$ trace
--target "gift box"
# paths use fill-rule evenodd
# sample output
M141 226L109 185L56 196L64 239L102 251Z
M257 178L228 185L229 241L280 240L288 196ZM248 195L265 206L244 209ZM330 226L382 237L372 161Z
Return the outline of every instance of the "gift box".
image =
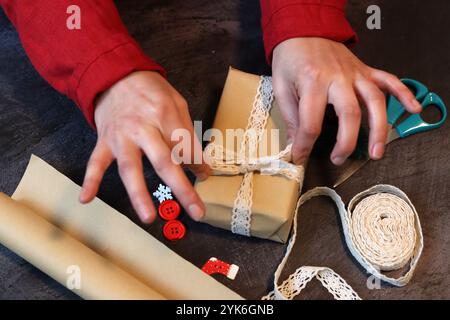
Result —
M213 170L214 174L204 181L197 181L195 185L196 190L206 205L206 212L202 222L238 233L285 243L288 238L296 205L303 181L303 167L288 163L290 155L286 128L278 106L272 98L271 78L251 74L230 68L219 104L213 125L222 135L223 139L214 138L214 144L220 144L218 150L230 150L230 144L234 158L241 153L241 161L231 160L224 156L225 164L221 173L215 172L220 170ZM249 128L251 115L253 123L264 126L264 135L262 139L266 143L264 149L262 144L257 144L256 157L251 157L251 151L239 152L243 148L242 137L238 134L229 136L229 132L241 132ZM255 108L261 107L268 103L271 107L266 121L261 121L261 117L256 116ZM243 222L247 224L247 231L235 225ZM208 161L207 146L205 150L205 156ZM226 164L234 162L240 162L231 166ZM245 215L246 206L249 214Z

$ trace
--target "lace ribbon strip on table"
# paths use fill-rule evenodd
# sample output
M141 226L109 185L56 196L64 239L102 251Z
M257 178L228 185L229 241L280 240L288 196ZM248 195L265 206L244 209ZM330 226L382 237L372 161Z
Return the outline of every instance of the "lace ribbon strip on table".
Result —
M417 212L408 197L398 188L388 185L377 185L358 194L351 200L347 210L339 195L332 189L324 187L319 187L306 192L298 201L294 219L293 233L289 241L284 258L276 270L274 277L274 290L262 299L278 299L289 300L298 295L313 278L317 278L334 297L339 300L360 299L357 293L337 274L332 269L321 267L301 266L280 285L277 283L295 243L297 235L297 217L300 207L311 198L318 196L329 196L337 205L347 245L351 253L366 271L380 279L396 286L403 286L408 283L414 272L423 249L423 236ZM381 272L395 270L405 267L409 262L409 269L406 273L398 278L388 277Z
M208 144L204 151L204 156L209 161L213 175L238 175L242 174L243 178L232 209L231 226L231 232L247 236L251 236L251 221L253 190L253 173L257 171L264 175L280 175L300 183L303 177L304 171L303 166L297 166L291 163L291 149L292 145L288 145L284 150L275 155L257 158L257 150L263 136L269 115L273 100L272 79L267 76L261 76L260 81L254 101L252 110L240 146L237 153L232 150L227 150L221 145L213 143Z

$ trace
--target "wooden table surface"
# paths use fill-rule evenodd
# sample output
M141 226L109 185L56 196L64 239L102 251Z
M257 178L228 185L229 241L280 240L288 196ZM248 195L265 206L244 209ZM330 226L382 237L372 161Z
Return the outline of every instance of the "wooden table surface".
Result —
M397 288L384 284L377 291L366 288L367 275L352 257L346 248L336 209L327 198L316 198L301 208L299 240L285 272L289 274L300 265L329 266L337 272L365 299L433 299L450 298L450 129L448 122L443 128L390 144L384 160L369 163L348 182L336 189L346 202L357 193L377 183L393 184L408 194L418 211L423 229L425 245L422 257L412 281L405 287ZM140 42L146 52L167 68L170 81L188 100L193 120L204 120L205 127L211 125L229 65L259 75L271 73L264 58L259 19L259 0L229 0L225 1L191 0L153 1L152 0L116 1L121 14L132 35ZM32 152L41 157L77 183L81 184L87 160L95 144L96 136L73 103L53 90L34 70L21 47L17 34L5 16L0 11L0 191L12 194L22 175ZM360 42L354 49L357 55L369 65L387 70L401 77L409 77L420 80L450 104L450 55L448 1L388 0L357 1L351 0L347 9L350 21L359 34ZM285 245L263 240L245 238L182 218L190 233L181 241L172 244L162 238L162 222L143 227L183 257L199 267L212 255L241 266L235 282L222 277L216 278L246 298L258 299L270 290L274 271L284 253ZM4 247L0 245L0 299L77 299L75 295ZM328 116L322 135L307 168L304 190L321 185L330 185L335 170L327 158L334 138L335 120ZM99 195L104 201L136 221L133 211L114 164L108 171ZM366 28L366 7L374 3L381 7L382 29L371 31ZM312 282L301 295L299 299L332 298L317 282ZM147 163L144 172L151 191L161 182Z

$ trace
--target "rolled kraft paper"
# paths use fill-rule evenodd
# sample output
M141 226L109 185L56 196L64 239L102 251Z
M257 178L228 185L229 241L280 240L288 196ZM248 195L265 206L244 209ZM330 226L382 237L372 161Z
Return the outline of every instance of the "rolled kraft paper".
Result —
M255 173L253 179L253 197L251 231L252 236L264 238L283 243L287 241L291 228L294 211L301 187L298 183L284 177L263 175ZM248 120L259 84L260 76L254 75L230 68L216 115L213 127L221 131L223 135L224 144L226 144L226 129L246 129ZM230 230L232 208L242 180L242 175L236 176L212 176L204 181L197 181L195 185L196 190L206 205L206 214L201 221L217 227ZM270 134L270 129L279 129L279 152L286 147L287 134L279 108L274 101L266 127L268 131L268 154L259 154L259 156L276 154L276 149L272 150L271 145L272 138ZM234 143L235 152L240 143Z
M175 253L123 215L97 198L90 203L85 205L79 203L78 199L80 187L36 156L32 156L29 164L23 177L12 198L24 205L77 240L163 296L168 299L243 299L239 295L204 273L198 268Z
M71 274L70 267L75 266L79 269L79 288L73 289L75 293L86 299L164 299L163 296L87 247L63 231L36 214L28 208L0 192L0 242L45 273L49 275L65 286Z

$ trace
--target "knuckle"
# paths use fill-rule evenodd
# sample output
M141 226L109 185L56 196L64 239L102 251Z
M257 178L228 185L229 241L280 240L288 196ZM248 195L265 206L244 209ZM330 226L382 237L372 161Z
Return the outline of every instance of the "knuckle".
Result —
M308 65L304 67L302 71L302 77L307 80L310 81L314 81L314 82L319 80L321 76L321 73L320 68L314 65Z
M283 98L283 93L281 89L277 87L273 86L273 91L274 97L277 102L280 102Z
M390 79L393 81L398 81L396 82L400 81L399 77L396 75L391 73L387 73L387 75L389 78Z
M139 115L131 113L126 115L121 118L121 122L125 124L127 126L134 126L138 125L142 123L142 120Z
M362 115L362 112L359 106L354 105L350 105L352 106L345 108L339 112L338 111L338 115L339 117L356 119L360 119Z
M376 91L369 94L368 99L368 107L377 107L382 106L384 109L385 103L386 105L386 100L385 95L380 92Z
M370 80L377 82L378 81L386 81L388 75L389 77L391 74L379 69L371 67L368 67L367 76Z
M380 73L381 71L382 73L382 71L376 68L368 66L367 70L369 73L371 77L373 77Z
M295 159L295 157L297 157L301 156L306 152L307 148L303 146L301 146L297 143L294 143L292 147L292 153Z
M140 104L144 105L150 102L149 97L149 96L148 92L140 90L139 89L136 93L135 91L136 97L136 101Z
M189 108L188 102L182 97L179 97L177 101L177 104L180 109L184 110L188 110Z
M121 128L115 131L115 140L117 141L121 140L126 137L137 138L142 137L148 125L146 123L140 116L136 115L127 116L123 119L123 123L119 125Z
M165 153L157 155L153 160L152 163L154 170L160 173L166 171L171 167L172 163L172 160L170 154Z
M353 87L353 78L344 70L340 68L337 68L334 70L333 83L337 85L338 87L348 89L346 90L351 90Z
M294 162L298 162L298 159L302 159L308 156L309 152L310 154L311 147L307 146L309 145L304 145L294 144L292 148L292 153Z
M316 138L320 135L321 131L321 127L317 125L309 123L305 123L305 124L301 126L301 130L304 135L310 138Z
M168 100L169 99L161 99L151 104L152 113L153 113L155 117L159 119L163 119L172 114L173 114L175 107L173 102Z
M170 112L171 105L167 103L157 103L159 104L155 104L152 108L152 112L157 119L161 119L165 118L168 112Z
M289 137L292 138L294 137L297 129L297 125L292 121L288 121L286 122L286 126L287 132Z
M285 85L283 81L273 78L273 90L275 98L278 99L283 96L286 90L285 89Z
M123 160L118 160L118 168L120 176L123 176L127 174L135 168L135 164L132 160L128 159L121 159Z
M395 75L388 73L386 75L386 81L389 86L395 89L399 89L399 87L402 87L402 84L399 78Z
M146 125L145 122L139 115L135 114L127 114L120 119L113 128L111 128L114 133L118 135L122 135L123 133L127 135L136 136L140 134L138 133L141 133L142 128Z
M87 164L87 168L95 169L101 166L102 162L99 154L93 153L89 159Z
M402 96L406 96L411 95L409 96L414 96L412 92L405 86L402 84L401 83L397 89L399 95Z
M407 89L399 82L395 82L391 84L391 86L394 92L403 93L407 92Z

